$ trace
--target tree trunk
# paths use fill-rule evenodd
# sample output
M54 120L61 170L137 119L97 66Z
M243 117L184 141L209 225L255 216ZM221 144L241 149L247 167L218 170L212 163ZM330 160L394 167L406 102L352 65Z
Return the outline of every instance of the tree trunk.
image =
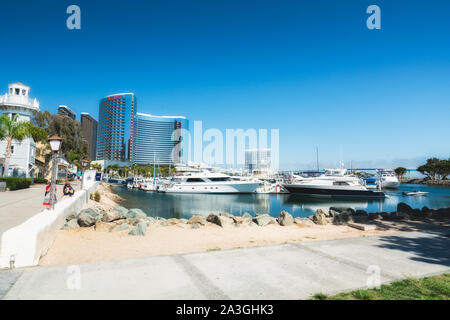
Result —
M7 143L5 153L4 171L3 176L7 177L9 172L9 165L10 161L11 153L12 137L7 137Z

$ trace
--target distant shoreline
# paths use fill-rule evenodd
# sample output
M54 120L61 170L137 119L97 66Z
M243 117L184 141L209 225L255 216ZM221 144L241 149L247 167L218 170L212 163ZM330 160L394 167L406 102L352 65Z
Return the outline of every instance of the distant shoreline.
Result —
M450 186L450 180L442 180L438 179L433 181L426 178L412 178L408 179L401 179L401 183L404 184L423 184L433 186Z

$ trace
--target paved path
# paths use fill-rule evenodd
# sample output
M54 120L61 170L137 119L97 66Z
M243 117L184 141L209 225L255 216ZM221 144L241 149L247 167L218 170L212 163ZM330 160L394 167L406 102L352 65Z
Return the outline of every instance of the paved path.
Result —
M335 293L358 288L365 287L369 276L367 272L370 265L373 270L381 269L380 280L384 283L407 277L418 277L446 272L450 272L450 245L449 230L427 232L413 232L391 235L279 245L274 246L179 255L152 257L142 259L86 264L70 268L66 266L52 267L38 267L26 269L20 274L3 274L3 287L0 292L7 292L3 299L306 299L316 293Z
M45 191L45 185L34 185L29 188L14 191L0 192L0 246L1 242L2 234L9 229L21 224L36 214L45 209L42 203L43 203ZM57 185L58 197L59 201L61 198L63 185ZM73 184L74 190L79 190L79 184Z

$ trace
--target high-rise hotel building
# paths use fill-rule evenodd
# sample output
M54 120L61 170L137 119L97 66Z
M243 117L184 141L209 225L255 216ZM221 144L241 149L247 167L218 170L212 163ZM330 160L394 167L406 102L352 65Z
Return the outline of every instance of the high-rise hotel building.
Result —
M163 165L185 163L187 162L187 150L189 122L185 117L179 116L156 116L148 114L137 113L135 127L135 153L133 159L133 164L143 165L151 163L161 164Z
M137 102L134 93L120 93L105 97L100 101L99 108L99 115L97 137L97 160L103 160L126 161L133 163L134 129L134 124L137 107Z
M83 112L80 114L80 118L82 133L84 138L88 144L88 157L90 161L96 160L97 144L97 136L98 122L88 113Z

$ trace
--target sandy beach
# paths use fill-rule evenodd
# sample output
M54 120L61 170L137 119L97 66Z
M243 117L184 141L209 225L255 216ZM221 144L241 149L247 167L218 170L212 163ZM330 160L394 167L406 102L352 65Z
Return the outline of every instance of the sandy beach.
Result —
M271 224L261 227L254 224L241 224L237 227L233 226L221 227L213 223L207 222L203 225L195 228L189 223L179 221L172 225L162 221L149 222L145 236L137 236L129 235L128 230L111 232L106 228L87 227L64 230L59 230L54 243L45 256L41 258L39 265L46 266L85 263L140 258L158 255L166 255L242 248L280 244L292 242L301 242L336 239L395 233L398 232L423 230L442 227L441 223L437 221L394 221L380 220L372 222L377 226L376 230L362 231L346 225L295 224L287 226L282 226L278 224ZM97 189L101 197L99 202L91 201L84 207L110 212L116 205L120 204L121 198L112 192L108 184L101 183Z
M431 226L419 224L412 225L406 222L382 222L380 230L362 231L343 225L306 226L296 225L284 227L277 225L270 225L263 227L251 227L247 226L223 228L212 224L192 230L188 224L181 224L170 226L163 226L156 224L150 224L144 237L127 235L127 232L108 232L96 231L93 227L59 231L53 246L41 260L39 264L44 266L85 263L147 257L158 255L165 255L241 248L272 245L292 242L326 240L394 233L404 231L420 230Z

